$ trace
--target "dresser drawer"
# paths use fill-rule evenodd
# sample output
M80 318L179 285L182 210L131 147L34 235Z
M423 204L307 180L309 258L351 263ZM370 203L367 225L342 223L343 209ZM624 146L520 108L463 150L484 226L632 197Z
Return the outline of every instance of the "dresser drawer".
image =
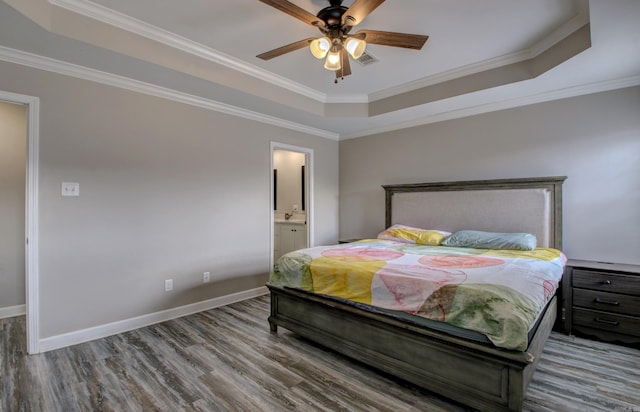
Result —
M640 296L634 296L605 292L594 290L581 289L575 288L573 291L573 305L584 308L630 315L635 316L640 316Z
M598 329L631 336L640 337L640 318L606 312L592 310L573 307L573 323L577 326L583 326L591 328Z
M600 290L608 292L629 294L632 295L640 295L640 283L637 276L620 274L611 274L604 272L593 271L582 269L573 269L573 286L577 288Z

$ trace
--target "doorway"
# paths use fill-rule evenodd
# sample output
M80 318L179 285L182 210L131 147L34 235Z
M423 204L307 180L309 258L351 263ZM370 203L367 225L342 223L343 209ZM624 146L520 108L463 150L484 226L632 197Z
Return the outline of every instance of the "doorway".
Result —
M35 97L8 92L0 91L0 101L10 105L17 106L26 111L26 116L22 118L22 124L26 130L26 148L23 152L25 156L21 181L24 188L23 238L17 234L18 249L23 250L25 255L20 254L23 259L25 292L24 301L24 313L26 317L26 334L27 352L31 354L39 352L39 316L38 283L39 278L38 265L38 155L39 129L39 99Z
M27 137L27 109L25 105L0 101L0 229L0 242L1 246L0 251L0 318L19 316L26 314L25 267L25 250L24 243L26 186L25 181Z
M313 203L312 199L313 189L313 149L272 142L271 147L271 217L271 235L270 262L272 267L278 257L293 250L310 247L313 239Z

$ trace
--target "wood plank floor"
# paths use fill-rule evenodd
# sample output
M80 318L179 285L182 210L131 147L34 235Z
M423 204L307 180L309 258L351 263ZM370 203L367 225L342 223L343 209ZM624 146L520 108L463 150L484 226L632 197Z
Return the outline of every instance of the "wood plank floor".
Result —
M266 319L269 312L268 296L264 296L152 326L59 350L29 356L25 354L25 317L0 320L0 411L368 411L466 411L464 407L388 376L320 347L281 328L277 334L270 333ZM640 350L552 333L527 393L524 411L640 411Z

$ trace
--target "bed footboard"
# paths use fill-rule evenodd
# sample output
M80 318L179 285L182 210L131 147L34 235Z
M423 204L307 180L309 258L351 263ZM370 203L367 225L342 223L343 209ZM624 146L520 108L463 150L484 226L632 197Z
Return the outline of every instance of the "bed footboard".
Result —
M271 314L269 318L270 329L275 333L280 326L320 344L385 372L466 405L482 410L520 411L522 407L525 392L556 316L556 301L550 303L527 352L501 350L491 346L469 341L378 314L365 311L352 306L300 291L267 285L271 292Z

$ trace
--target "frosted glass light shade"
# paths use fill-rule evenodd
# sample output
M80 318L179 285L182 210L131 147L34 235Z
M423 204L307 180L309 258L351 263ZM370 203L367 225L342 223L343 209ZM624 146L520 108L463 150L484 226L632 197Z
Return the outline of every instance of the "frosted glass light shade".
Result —
M327 54L324 66L325 69L333 71L336 71L341 69L341 65L340 52L338 51L332 51Z
M350 37L345 41L344 46L348 53L355 59L361 57L364 52L366 47L366 43L362 40L354 37Z
M309 46L310 50L314 57L321 59L325 57L330 49L332 44L331 40L326 37L321 37L323 38L318 38L311 41Z

